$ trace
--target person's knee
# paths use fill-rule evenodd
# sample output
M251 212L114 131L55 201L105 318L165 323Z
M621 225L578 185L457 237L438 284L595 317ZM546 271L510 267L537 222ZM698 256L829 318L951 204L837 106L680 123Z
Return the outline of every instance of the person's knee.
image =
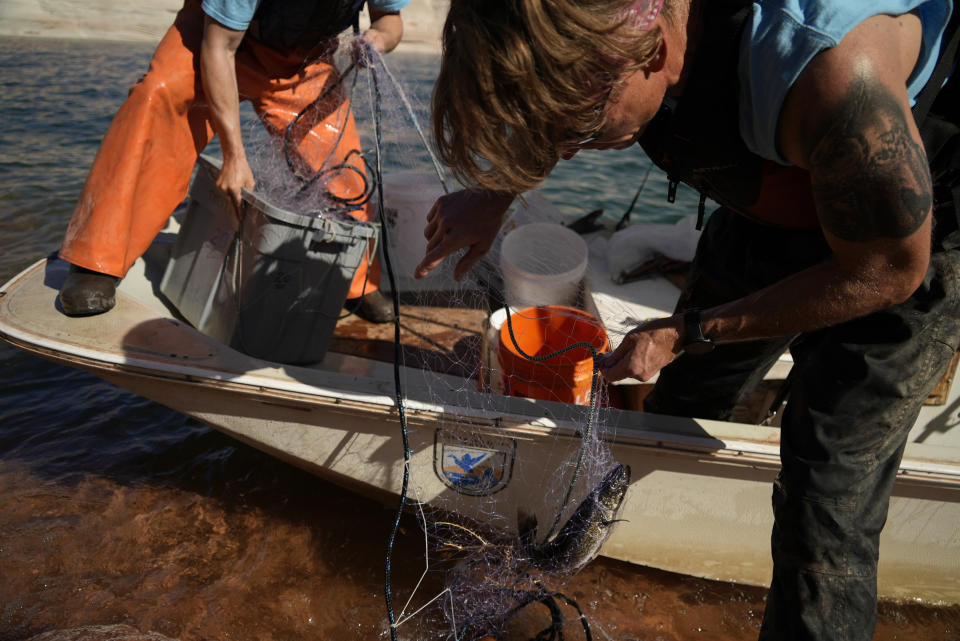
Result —
M175 74L163 74L151 72L144 76L130 88L129 95L131 99L139 100L153 108L159 107L174 108L183 104L194 96L195 90L192 82L186 82Z
M773 500L775 523L772 542L774 560L780 566L798 573L856 579L868 579L876 575L879 535L865 517L860 500L856 493L840 496L828 496L800 490L789 491L781 478L774 483Z

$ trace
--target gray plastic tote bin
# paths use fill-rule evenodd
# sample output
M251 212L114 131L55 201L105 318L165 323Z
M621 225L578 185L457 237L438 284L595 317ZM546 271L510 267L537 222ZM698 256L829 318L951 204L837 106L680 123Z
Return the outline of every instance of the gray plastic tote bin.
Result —
M271 205L252 193L243 192L244 214L239 222L227 197L215 185L220 166L219 160L201 155L189 196L188 207L161 284L161 292L197 330L252 356L281 363L304 364L322 360L342 310L354 274L365 255L373 255L370 241L379 237L379 224L294 213Z

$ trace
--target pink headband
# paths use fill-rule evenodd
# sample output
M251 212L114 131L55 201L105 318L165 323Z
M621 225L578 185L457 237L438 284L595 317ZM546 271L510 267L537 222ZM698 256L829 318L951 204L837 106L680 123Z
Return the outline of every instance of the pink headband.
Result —
M625 20L633 18L634 23L634 27L640 30L644 30L649 29L663 7L664 0L636 0L627 8L620 13L620 17Z
M620 19L624 21L633 21L633 26L638 30L648 30L659 14L664 4L664 0L634 0L630 6L622 10L619 15ZM590 100L598 100L606 96L612 90L612 84L605 84L601 89L590 96ZM588 81L588 87L593 83Z

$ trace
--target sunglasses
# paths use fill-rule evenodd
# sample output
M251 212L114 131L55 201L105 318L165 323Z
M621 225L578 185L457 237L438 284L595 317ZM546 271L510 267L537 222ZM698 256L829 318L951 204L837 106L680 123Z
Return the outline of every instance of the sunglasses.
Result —
M593 95L598 100L593 108L594 112L598 115L604 111L608 102L613 87L612 83L605 86L601 91ZM602 140L602 134L596 134L582 140L566 145L572 148L580 148L585 145Z
M660 12L663 6L664 0L637 0L621 13L621 17L625 19L633 19L634 27L641 30L649 29ZM605 109L614 85L613 81L607 83L597 92L590 97L598 100L593 108L596 114L602 113ZM570 148L581 148L587 145L603 140L603 136L599 133L566 146Z

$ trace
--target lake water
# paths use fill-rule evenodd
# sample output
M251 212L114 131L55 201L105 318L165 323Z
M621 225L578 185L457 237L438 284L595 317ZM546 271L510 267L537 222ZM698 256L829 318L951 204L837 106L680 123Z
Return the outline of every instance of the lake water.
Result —
M185 417L79 371L54 365L0 343L0 641L20 641L42 631L86 625L124 623L186 641L226 640L377 639L386 630L382 561L393 510L310 476ZM151 45L0 38L0 282L57 249L100 139L130 85L147 68ZM581 604L593 627L594 639L727 641L755 638L762 617L764 590L706 581L602 559L589 564L568 586L568 594ZM648 162L639 149L613 153L585 153L559 167L543 189L571 219L601 206L608 220L616 220L627 208ZM957 640L960 636L960 609L883 602L876 639ZM638 204L634 219L666 221L695 210L696 195L684 191L675 206L665 204L665 179L654 173ZM396 53L388 62L425 104L437 60L428 54ZM394 556L394 585L412 585L419 575L422 550L416 524L406 523ZM544 625L532 612L528 621L519 621L510 639L527 639ZM401 630L403 639L443 638L426 622Z

